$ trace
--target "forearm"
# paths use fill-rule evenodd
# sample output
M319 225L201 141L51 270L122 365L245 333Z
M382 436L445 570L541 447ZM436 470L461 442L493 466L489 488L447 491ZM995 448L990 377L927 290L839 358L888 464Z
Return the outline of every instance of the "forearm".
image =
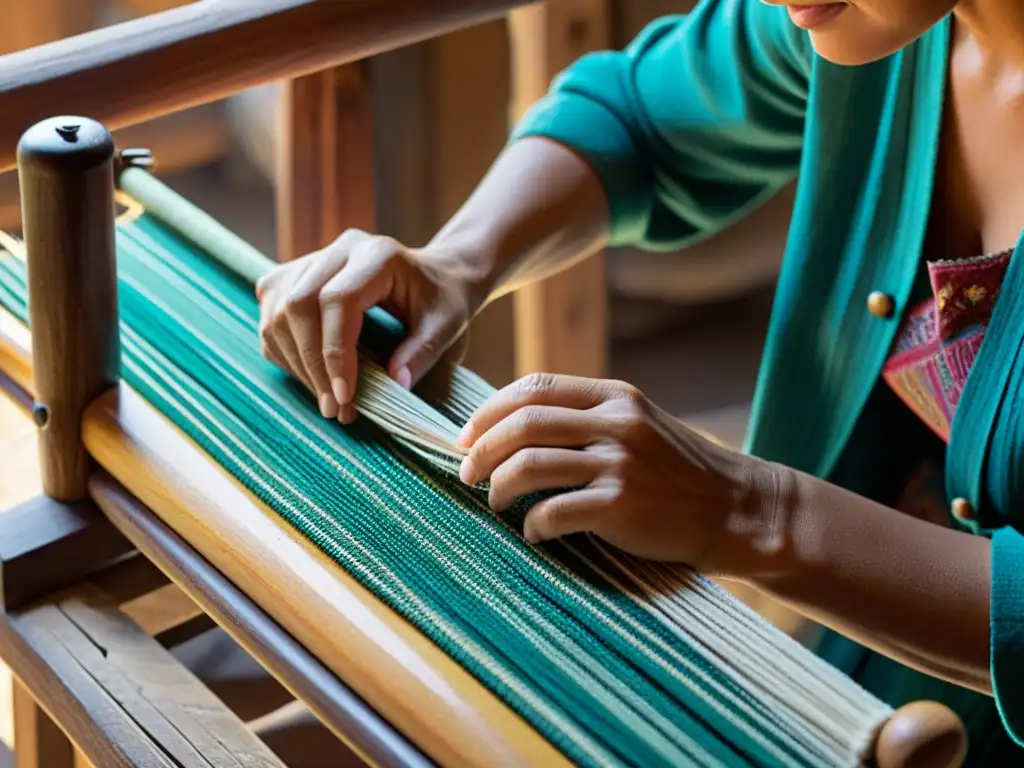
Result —
M431 251L458 255L468 282L477 289L479 305L530 282L541 280L594 253L604 244L608 229L607 203L600 181L584 160L563 145L541 138L525 138L512 143L502 154L468 200L431 242Z
M914 668L989 693L990 544L988 540L919 520L805 475L781 468L779 501L774 523L779 567L755 577L755 585L795 607L810 617Z

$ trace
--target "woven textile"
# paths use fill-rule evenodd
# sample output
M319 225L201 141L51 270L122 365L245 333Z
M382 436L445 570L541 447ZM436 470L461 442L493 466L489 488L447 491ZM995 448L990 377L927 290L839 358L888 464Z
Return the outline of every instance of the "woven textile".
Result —
M953 418L968 375L981 346L1012 252L1007 251L969 259L928 263L927 267L932 296L912 308L908 313L883 372L884 379L900 397L935 433L948 443Z
M462 665L577 764L597 766L809 766L856 765L890 709L772 628L705 579L637 564L634 571L648 576L632 582L613 566L616 557L585 538L534 549L519 534L526 501L503 519L490 513L484 495L430 469L363 418L346 427L322 419L308 394L259 355L257 306L245 269L229 271L166 222L148 214L117 228L124 379L258 497ZM25 266L18 258L0 256L0 304L26 322ZM371 314L362 345L384 356L402 329L383 314ZM460 410L438 401L435 406L458 418ZM727 606L725 615L702 606Z

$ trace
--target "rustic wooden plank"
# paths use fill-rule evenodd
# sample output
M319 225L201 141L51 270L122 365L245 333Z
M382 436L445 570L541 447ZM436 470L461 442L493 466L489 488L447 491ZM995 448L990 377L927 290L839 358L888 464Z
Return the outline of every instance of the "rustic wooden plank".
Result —
M7 667L0 667L0 684L3 688L0 700L0 711L9 711L9 719L4 719L4 739L9 745L17 738L19 752L16 759L16 768L45 768L48 764L58 768L71 768L65 757L72 749L68 741L18 681L12 678ZM28 416L13 403L0 396L0 511L3 516L6 510L42 493L35 429Z
M599 377L607 375L607 305L603 254L597 254L544 282L521 289L515 293L516 331L516 374L521 375L537 371ZM514 111L519 116L545 94L554 76L586 52L610 46L611 34L609 0L551 0L543 4L517 10L510 14L510 27L514 48Z
M69 621L50 627L83 667L166 752L185 765L207 765L226 768L249 766L268 768L282 765L248 730L239 718L231 712L195 677L168 652L97 591L83 588L57 603L60 611Z
M196 766L277 768L282 763L190 672L119 610L111 599L89 583L54 597L52 601L12 614L0 614L0 651L18 676L94 765Z
M177 768L162 751L157 749L141 730L75 660L73 656L42 625L47 622L38 618L42 613L57 614L51 621L67 621L53 605L45 605L25 614L0 614L0 654L33 696L92 763L105 768L129 768L140 764L157 768Z

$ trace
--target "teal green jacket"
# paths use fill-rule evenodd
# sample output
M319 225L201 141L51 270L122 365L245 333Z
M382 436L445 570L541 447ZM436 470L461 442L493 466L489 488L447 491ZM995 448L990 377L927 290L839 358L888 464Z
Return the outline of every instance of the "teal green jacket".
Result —
M514 130L513 136L544 135L574 148L592 164L604 184L611 208L611 243L655 250L677 250L717 233L758 206L794 178L798 180L795 208L753 407L747 449L753 454L828 478L845 451L862 451L864 473L876 470L868 454L890 441L881 424L863 447L851 448L851 434L860 425L918 275L930 206L942 114L951 20L947 19L903 51L870 66L840 67L815 56L806 33L792 25L785 10L753 0L703 1L691 14L662 18L648 27L625 51L589 54L560 75L547 95ZM1024 539L1014 526L1024 527L1024 359L1024 248L1017 246L985 340L958 407L946 456L947 495L968 498L979 512L978 534L992 536L992 673L998 709L1007 733L1024 745ZM881 319L866 311L866 298L873 290L890 294L898 311ZM848 487L869 487L871 478L851 478Z

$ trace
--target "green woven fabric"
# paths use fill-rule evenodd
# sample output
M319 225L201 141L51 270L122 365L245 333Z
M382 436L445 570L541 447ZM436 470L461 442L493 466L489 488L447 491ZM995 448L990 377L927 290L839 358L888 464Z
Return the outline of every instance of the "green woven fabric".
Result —
M519 536L523 505L502 520L487 510L486 498L453 479L434 475L362 418L347 428L322 419L309 395L259 355L257 306L248 276L225 269L194 244L205 240L199 229L187 239L151 214L117 228L124 379L256 495L363 584L422 631L576 763L593 766L823 766L832 759L810 747L775 711L748 693L737 679L696 652L632 591L619 587L591 566L602 559L585 541L553 544L537 551ZM24 264L7 254L0 256L0 305L27 323ZM372 314L362 343L383 355L402 329L380 313Z

